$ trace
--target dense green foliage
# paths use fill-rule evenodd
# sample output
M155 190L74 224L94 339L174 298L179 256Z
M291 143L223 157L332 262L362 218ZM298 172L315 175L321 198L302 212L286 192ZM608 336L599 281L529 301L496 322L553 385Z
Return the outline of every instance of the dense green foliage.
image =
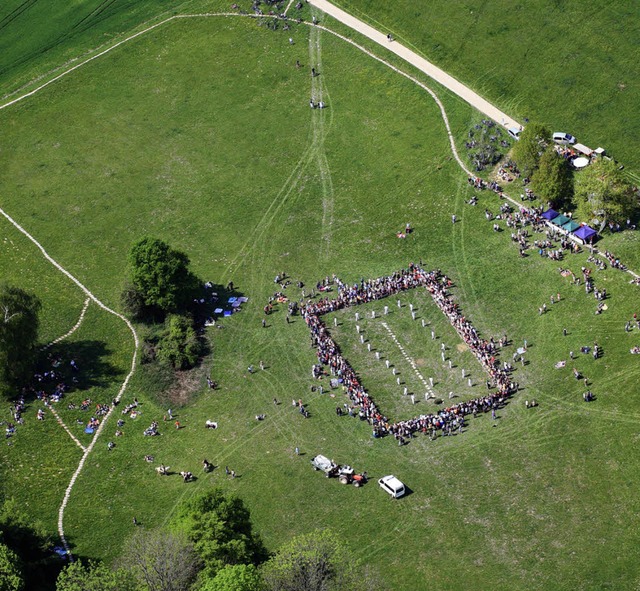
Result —
M261 576L258 570L254 565L239 564L237 565L228 565L219 570L214 578L206 581L199 591L264 591L265 589Z
M543 125L535 123L529 123L521 133L519 141L515 142L512 152L512 158L525 176L531 176L538 169L541 158L545 151L551 140L551 134L548 128Z
M356 560L336 534L329 530L316 530L316 531L296 537L279 549L275 556L263 565L262 574L270 591L354 591L366 589L366 579L359 571Z
M144 591L186 591L195 580L200 567L200 563L194 549L185 536L160 529L136 531L127 542L123 550L121 561L122 568L130 572Z
M533 174L531 181L531 188L540 199L546 202L550 202L554 207L565 209L571 205L573 194L573 176L568 161L564 158L551 146L545 150L540 159L538 168Z
M198 360L205 350L202 341L198 336L194 328L192 319L188 317L173 314L168 316L165 323L166 328L157 345L157 359L168 364L175 369L183 370L191 368L196 365Z
M20 561L16 553L12 551L9 547L0 542L0 590L5 591L22 591L24 588L24 580Z
M14 499L4 500L0 508L0 541L3 545L3 571L10 580L17 580L16 575L23 581L27 590L35 589L42 585L47 583L51 573L56 571L57 561L52 552L53 545L51 536L45 529L42 523L35 521Z
M244 564L259 564L266 556L266 551L259 536L253 530L249 511L238 496L224 493L221 489L216 488L193 497L180 504L172 521L172 529L186 536L193 544L204 565L203 575L207 578L213 578L220 569L227 565Z
M78 560L69 564L60 572L56 584L56 591L136 591L136 585L132 576L123 570L112 570L102 563L93 561L85 562Z
M19 288L2 284L0 288L0 394L6 397L14 395L28 380L33 369L38 336L39 314L41 303L35 295L30 294Z
M147 312L153 314L164 314L186 309L191 303L194 297L198 293L199 281L189 269L189 257L185 254L172 248L162 240L145 237L134 244L129 253L130 274L132 285L137 293L137 299L131 295L131 288L127 286L125 290L123 300L131 303L130 311L137 315L143 315ZM135 303L140 300L145 307L140 311Z
M603 158L599 158L576 176L575 200L579 217L597 227L603 228L609 222L624 224L627 219L634 216L639 208L638 197L627 179L614 161Z

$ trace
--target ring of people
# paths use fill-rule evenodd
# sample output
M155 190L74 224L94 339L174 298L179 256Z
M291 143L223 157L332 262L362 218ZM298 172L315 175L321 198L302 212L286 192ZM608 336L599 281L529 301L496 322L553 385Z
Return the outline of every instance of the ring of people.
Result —
M333 281L337 287L337 298L324 298L315 302L309 301L300 307L300 313L310 330L312 346L317 349L318 364L313 367L313 376L319 378L328 372L334 381L342 385L360 419L369 423L375 438L393 435L401 446L418 431L435 438L439 434L450 435L454 429L462 431L466 415L490 412L496 420L496 410L505 405L510 397L518 391L518 385L511 377L512 367L506 362L502 364L498 358L500 348L507 344L506 337L496 342L482 338L451 295L452 281L439 270L427 271L412 263L408 268L397 271L390 275L368 280L352 285L347 285L334 276ZM379 300L422 287L427 291L488 375L486 395L447 406L428 414L421 414L410 419L393 421L382 412L362 384L357 374L342 353L322 318L324 315ZM425 399L434 398L433 383L427 383L386 325L392 338L425 386ZM412 320L419 319L410 304ZM431 339L437 338L431 329ZM363 345L365 341L361 334L360 340ZM388 306L384 307L384 313L388 313ZM375 311L370 313L375 318Z

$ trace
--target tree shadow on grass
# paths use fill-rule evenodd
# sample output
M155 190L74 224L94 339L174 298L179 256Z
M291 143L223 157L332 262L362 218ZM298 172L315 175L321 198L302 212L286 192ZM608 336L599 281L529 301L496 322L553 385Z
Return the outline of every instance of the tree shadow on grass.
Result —
M244 294L231 283L226 285L209 283L204 289L198 301L194 301L190 311L193 316L196 326L203 326L210 321L224 318L224 311L234 311L242 308L242 305L234 308L233 304L240 298L244 297ZM217 309L223 309L223 314L217 314L213 312Z
M123 376L125 371L108 361L112 352L104 341L94 340L79 341L59 343L42 352L38 365L37 376L34 385L35 391L43 391L48 394L52 394L60 384L65 384L67 392L81 390L106 387Z

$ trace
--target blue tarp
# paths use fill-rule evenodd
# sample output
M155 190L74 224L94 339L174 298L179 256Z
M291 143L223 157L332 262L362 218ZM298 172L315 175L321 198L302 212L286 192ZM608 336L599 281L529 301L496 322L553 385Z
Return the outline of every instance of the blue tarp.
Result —
M542 217L550 221L559 215L559 213L552 209L548 209L548 210L543 213L542 212Z

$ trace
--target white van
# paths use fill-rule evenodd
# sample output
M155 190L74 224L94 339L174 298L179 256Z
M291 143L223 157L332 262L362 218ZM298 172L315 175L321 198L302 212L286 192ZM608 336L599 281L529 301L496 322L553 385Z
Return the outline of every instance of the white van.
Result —
M389 475L377 480L380 487L394 498L399 498L405 494L405 487L403 483L393 475Z
M552 138L554 142L562 145L575 144L576 142L576 138L568 133L562 132L554 132Z

